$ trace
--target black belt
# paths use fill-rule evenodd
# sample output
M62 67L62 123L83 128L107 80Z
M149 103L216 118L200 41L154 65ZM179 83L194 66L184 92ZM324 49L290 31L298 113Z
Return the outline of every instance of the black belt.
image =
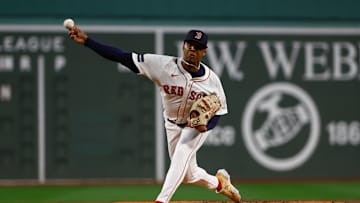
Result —
M169 119L167 119L170 123L175 124L180 127L183 128L187 126L188 124L189 123L178 124L174 121Z

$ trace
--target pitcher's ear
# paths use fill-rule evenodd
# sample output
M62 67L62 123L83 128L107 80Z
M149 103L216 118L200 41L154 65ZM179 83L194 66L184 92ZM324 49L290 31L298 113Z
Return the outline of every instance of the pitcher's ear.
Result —
M206 53L206 49L205 49L202 55L204 57L205 56L207 52Z

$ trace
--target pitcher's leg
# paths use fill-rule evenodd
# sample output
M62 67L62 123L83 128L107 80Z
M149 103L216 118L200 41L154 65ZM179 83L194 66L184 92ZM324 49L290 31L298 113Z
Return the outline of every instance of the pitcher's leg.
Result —
M196 129L190 128L184 128L181 134L180 140L178 142L175 149L168 172L167 173L162 189L156 200L165 203L169 202L176 190L183 181L187 171L190 161L192 157L203 143L206 137L199 135L199 133Z

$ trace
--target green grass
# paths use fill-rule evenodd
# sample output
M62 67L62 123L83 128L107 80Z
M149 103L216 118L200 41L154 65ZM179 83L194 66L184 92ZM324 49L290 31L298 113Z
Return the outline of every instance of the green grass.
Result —
M104 203L116 201L153 201L161 189L161 185L122 185L120 186L49 186L47 187L43 186L29 187L31 186L13 187L0 187L0 203L51 203L60 202L64 203L85 202ZM240 191L244 200L336 200L360 200L360 183L347 182L347 183L342 182L340 183L299 183L259 184L242 184L236 185ZM175 194L172 200L197 200L222 201L227 199L220 195L200 187L187 185L181 185Z

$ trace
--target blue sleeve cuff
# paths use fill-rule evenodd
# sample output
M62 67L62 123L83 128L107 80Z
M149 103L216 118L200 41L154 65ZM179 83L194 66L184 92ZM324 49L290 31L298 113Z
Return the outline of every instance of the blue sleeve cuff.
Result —
M219 115L215 115L214 117L210 119L207 125L207 129L210 130L214 128L215 128L219 121L221 116Z

